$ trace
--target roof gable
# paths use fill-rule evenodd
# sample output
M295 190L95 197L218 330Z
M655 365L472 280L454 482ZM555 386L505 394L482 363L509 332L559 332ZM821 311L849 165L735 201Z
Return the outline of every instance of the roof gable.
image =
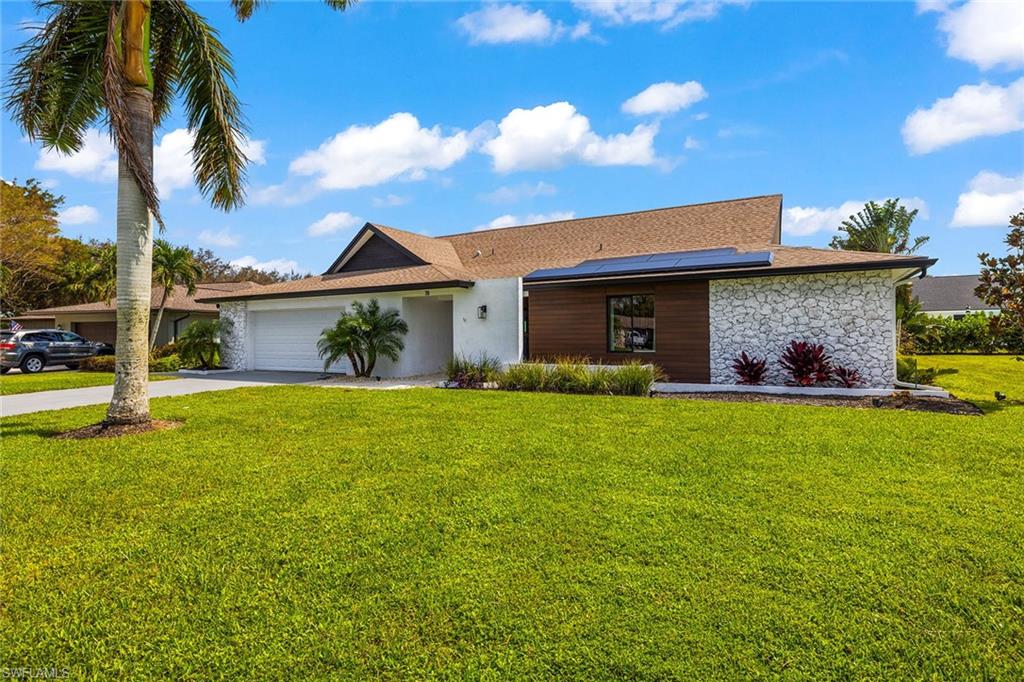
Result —
M329 275L350 272L425 265L429 263L394 238L371 223L366 223L327 270L324 274Z

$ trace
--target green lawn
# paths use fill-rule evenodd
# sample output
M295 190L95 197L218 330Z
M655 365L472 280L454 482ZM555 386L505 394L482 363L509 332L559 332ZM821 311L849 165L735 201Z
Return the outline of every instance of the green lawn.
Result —
M107 385L112 385L114 381L114 373L100 372L66 371L52 371L33 374L9 374L0 376L0 395L10 395L34 392ZM177 378L173 376L151 374L150 381L157 381Z
M1002 358L940 359L962 369L940 379L955 390L983 397L997 387L1011 396L982 417L862 409L436 390L361 391L295 386L243 389L152 401L156 417L186 420L179 429L107 441L56 441L47 435L100 420L101 406L3 420L3 560L0 564L0 665L66 666L73 677L189 678L591 678L1020 679L1024 674L1024 365Z

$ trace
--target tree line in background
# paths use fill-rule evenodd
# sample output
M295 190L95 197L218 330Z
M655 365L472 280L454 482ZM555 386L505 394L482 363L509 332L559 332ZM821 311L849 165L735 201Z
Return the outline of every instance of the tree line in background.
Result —
M116 247L113 243L62 236L60 232L58 214L64 198L45 189L33 178L22 184L0 180L0 309L5 317L36 309L114 299L116 285ZM184 284L193 290L195 284L248 281L266 284L303 278L301 274L235 266L206 249L171 245L158 239L154 247L154 286Z

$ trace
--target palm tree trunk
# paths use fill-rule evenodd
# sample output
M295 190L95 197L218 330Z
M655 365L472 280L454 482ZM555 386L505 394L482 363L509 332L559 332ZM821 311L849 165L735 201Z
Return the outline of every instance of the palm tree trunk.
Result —
M164 288L159 308L155 320L152 325L150 333L149 344L149 349L152 350L155 346L163 313L170 290L166 288Z
M121 154L119 161L117 212L117 334L114 389L105 424L131 424L149 421L148 372L148 353L147 338L151 301L153 236L150 216L145 198ZM129 87L126 99L133 135L143 162L152 170L153 158L153 123L152 94L144 87Z

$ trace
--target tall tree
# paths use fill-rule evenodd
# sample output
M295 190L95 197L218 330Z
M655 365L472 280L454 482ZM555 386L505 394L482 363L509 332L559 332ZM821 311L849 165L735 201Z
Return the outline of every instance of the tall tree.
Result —
M980 282L974 292L988 304L999 307L1000 313L996 322L1000 335L1005 340L1007 347L1016 352L1024 353L1024 210L1009 218L1010 229L1005 241L1009 253L1003 257L996 257L986 253L979 253L981 263Z
M926 236L915 237L911 244L910 226L918 213L918 209L908 210L898 198L885 200L881 206L871 200L856 214L850 216L840 224L839 229L843 234L835 236L830 244L833 249L886 253L906 255L915 253L917 249L930 239Z
M200 191L215 206L226 210L242 205L246 158L241 148L245 130L238 101L232 90L234 75L229 53L214 29L183 0L111 0L107 2L82 2L75 0L36 0L37 9L47 14L44 26L18 48L18 59L9 74L7 106L28 137L67 154L80 150L88 128L103 119L107 122L119 156L117 211L117 280L118 336L114 391L105 424L130 424L148 421L148 331L153 241L151 215L162 225L153 177L153 132L170 110L176 94L181 97L187 125L194 138L192 150L194 177ZM231 0L239 19L244 21L263 3L259 0ZM328 5L345 8L349 0L331 0Z
M151 327L149 342L150 349L155 346L163 313L169 297L177 285L185 286L189 296L194 295L196 291L196 286L203 276L203 270L193 257L192 251L188 247L180 246L176 247L165 241L159 239L154 242L153 259L153 278L156 285L162 288L160 305Z
M43 189L33 178L23 184L0 180L0 310L5 314L18 313L36 306L42 292L47 291L56 284L56 271L61 262L61 248L57 215L64 198Z

